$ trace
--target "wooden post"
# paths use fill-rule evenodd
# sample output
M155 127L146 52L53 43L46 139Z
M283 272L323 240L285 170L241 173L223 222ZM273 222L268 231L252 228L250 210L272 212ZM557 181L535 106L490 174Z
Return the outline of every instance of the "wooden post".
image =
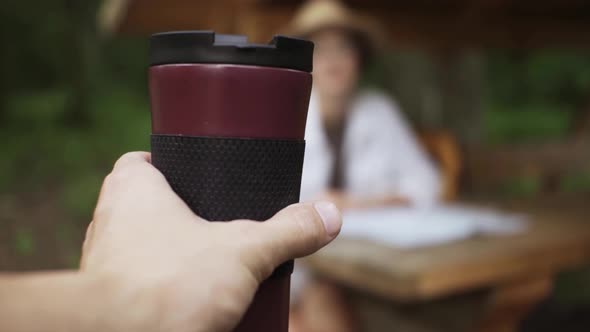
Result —
M393 94L396 100L412 122L422 129L442 128L443 124L443 110L441 100L441 90L435 75L435 67L430 56L425 52L413 51L395 51L388 55L388 63L390 63L393 87Z
M287 6L265 6L258 4L253 4L239 0L235 0L236 15L235 18L235 29L236 33L247 35L251 42L266 43L270 41L273 35L280 33L285 28L296 8Z
M551 276L542 275L529 279L510 282L495 288L490 295L488 305L483 317L477 325L475 330L479 332L516 332L520 323L535 305L548 296L552 288L552 280Z
M441 100L444 117L444 126L452 129L462 143L477 144L482 140L484 132L483 123L484 63L484 56L479 52L474 51L452 52L439 52L436 60L436 69L438 76L438 82L441 93Z

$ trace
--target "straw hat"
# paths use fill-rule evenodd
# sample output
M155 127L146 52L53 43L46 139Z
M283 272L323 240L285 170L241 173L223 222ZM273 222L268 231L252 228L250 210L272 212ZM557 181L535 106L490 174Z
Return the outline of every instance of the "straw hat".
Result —
M374 21L365 16L355 13L336 0L310 0L301 7L285 30L286 34L303 37L307 37L315 32L328 28L340 28L352 31L361 35L367 40L369 46L374 50L381 49L384 45L384 40L382 31L378 24Z

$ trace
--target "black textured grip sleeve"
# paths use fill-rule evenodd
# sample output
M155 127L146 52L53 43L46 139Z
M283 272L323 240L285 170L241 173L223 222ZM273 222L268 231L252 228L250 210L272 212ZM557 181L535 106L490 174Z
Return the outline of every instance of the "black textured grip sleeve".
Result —
M227 138L151 135L152 164L161 171L173 189L196 214L210 221L226 221L238 219L248 219L260 221L267 220L284 207L299 201L302 168L305 145L303 140L282 140ZM292 261L280 267L274 274L290 273L292 269Z

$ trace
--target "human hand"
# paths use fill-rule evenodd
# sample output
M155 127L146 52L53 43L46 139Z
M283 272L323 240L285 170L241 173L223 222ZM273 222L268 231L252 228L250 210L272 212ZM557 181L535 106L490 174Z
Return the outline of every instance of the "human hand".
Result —
M286 208L264 223L242 220L225 223L210 223L196 216L172 190L161 173L151 165L149 153L134 152L120 158L104 182L94 216L86 235L81 263L81 272L107 279L108 291L117 298L108 318L111 330L130 331L228 331L235 327L246 310L259 284L268 277L277 266L290 259L311 254L334 239L340 230L341 218L337 208L331 203L296 204Z

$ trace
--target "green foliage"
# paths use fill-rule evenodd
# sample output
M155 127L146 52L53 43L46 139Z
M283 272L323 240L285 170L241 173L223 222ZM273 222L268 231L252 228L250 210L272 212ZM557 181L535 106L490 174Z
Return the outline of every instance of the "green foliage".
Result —
M571 127L574 113L586 105L590 99L590 54L579 51L548 50L531 53L494 52L489 55L488 80L489 85L485 123L486 129L486 138L493 143L505 143L529 141L543 141L565 137Z
M510 179L503 183L499 183L496 189L495 188L497 194L501 194L503 197L518 198L523 198L532 197L539 193L541 188L541 182L539 178L534 176L523 176Z
M590 185L590 169L586 172L582 172L566 175L562 180L560 184L560 191L571 193L588 192Z
M569 135L575 123L577 115L590 105L590 54L579 51L553 51L549 50L527 53L496 52L489 55L488 82L489 88L484 120L486 141L493 144L536 143L562 139ZM509 196L534 196L540 189L539 181L533 178L519 179L500 185L499 193ZM560 184L560 191L573 193L590 191L590 180L588 174L572 174L566 176Z
M579 51L549 50L530 53L493 52L489 57L488 76L490 89L488 100L494 105L500 108L510 108L517 112L520 108L530 109L531 105L546 105L557 110L578 107L580 102L587 99L590 91L590 54Z
M493 144L500 144L505 143L535 141L535 142L559 139L566 136L571 126L571 117L570 113L564 112L559 109L554 109L545 105L528 105L521 107L517 112L513 109L503 109L490 110L486 112L484 120L486 131L486 140Z
M145 98L121 89L106 89L92 98L93 102L89 109L90 125L81 128L67 126L60 123L60 117L63 113L64 93L45 93L14 98L9 114L12 125L3 129L7 134L7 140L0 141L0 148L9 158L0 159L0 188L7 190L35 190L36 186L52 185L58 182L63 188L63 201L68 210L77 216L88 216L95 201L102 179L118 156L129 150L148 150L149 126L149 109Z
M146 43L144 38L122 39L107 41L100 38L95 31L95 14L99 1L48 0L36 4L35 10L29 10L27 2L8 2L0 12L0 20L12 30L0 29L6 47L0 54L0 132L2 136L0 143L0 192L27 192L50 186L62 193L61 202L70 215L85 221L89 219L102 179L120 154L130 150L147 150L149 142L149 107L146 88ZM25 249L27 241L18 241Z
M586 306L590 305L590 268L586 267L587 268L580 269L576 271L570 271L561 274L556 281L555 285L554 296L558 303L562 305L569 306L582 305Z
M79 266L80 256L80 244L77 240L80 238L80 234L79 227L70 221L63 221L55 224L55 237L58 243L63 247L68 249L64 256L62 260L66 268L76 268Z
M35 245L34 238L31 231L28 229L20 229L16 231L14 238L14 246L17 253L23 256L28 256L34 253L35 249Z

